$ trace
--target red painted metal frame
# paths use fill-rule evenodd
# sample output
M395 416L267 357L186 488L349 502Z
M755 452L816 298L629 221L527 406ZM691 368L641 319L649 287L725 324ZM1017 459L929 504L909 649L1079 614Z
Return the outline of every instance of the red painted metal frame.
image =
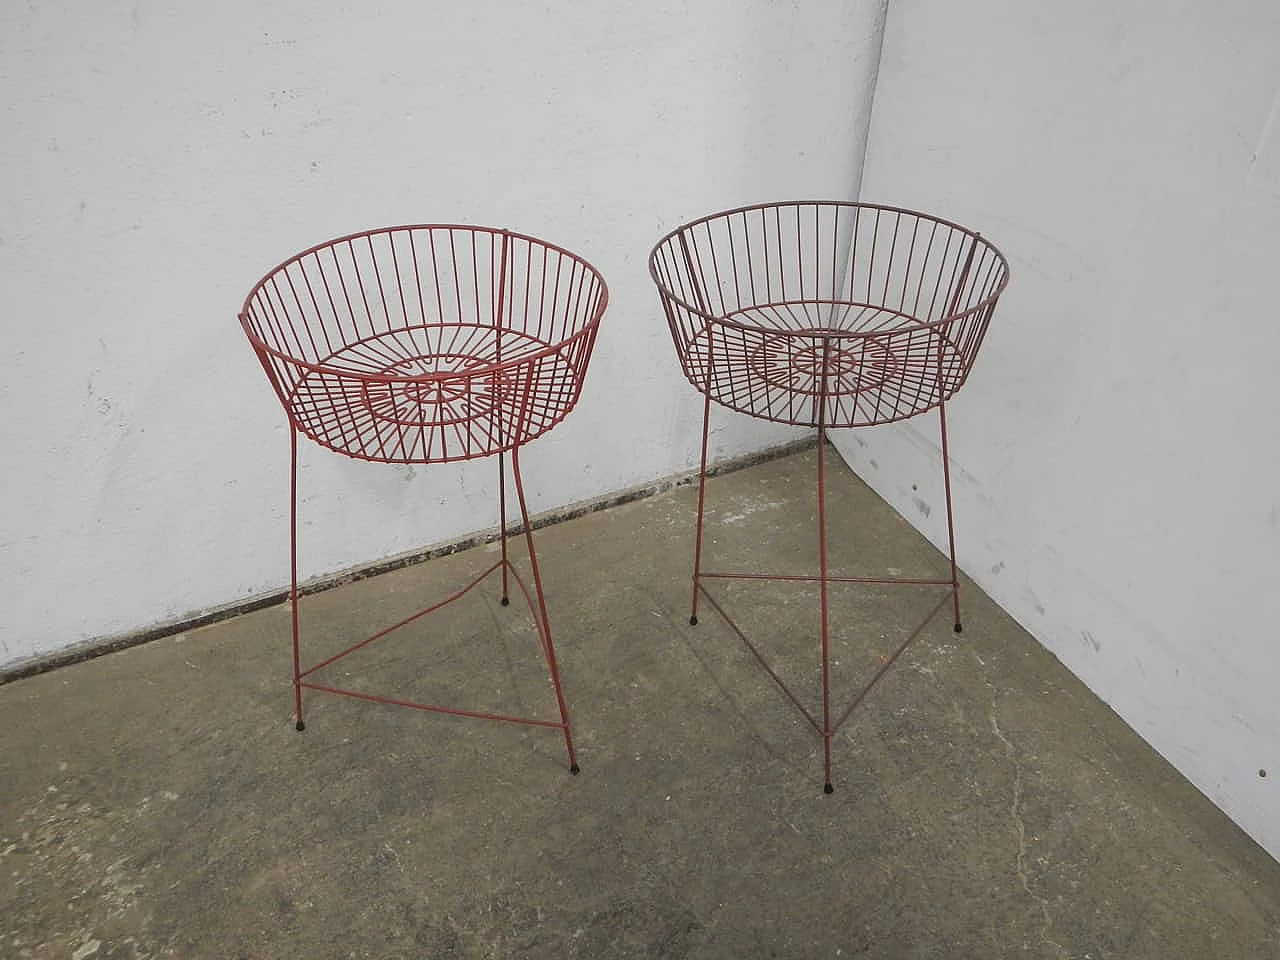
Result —
M290 544L293 681L297 730L303 730L303 689L432 712L560 729L572 772L578 772L567 707L556 659L520 465L520 448L558 424L577 403L608 292L596 268L567 250L526 235L488 227L425 224L389 227L352 234L310 248L274 268L251 290L238 317L290 421ZM302 662L298 576L298 436L352 458L385 463L445 463L497 455L500 559L456 592L308 667ZM424 703L321 683L316 674L343 658L461 598L497 572L501 574L501 604L508 605L510 583L514 580L533 618L554 691L559 721ZM514 566L509 548L506 466L509 455L533 590Z
M949 221L899 207L817 200L759 204L710 215L681 226L661 239L650 254L649 266L685 376L704 396L690 624L696 624L700 597L714 608L823 740L825 792L832 792L831 739L909 645L951 600L956 632L961 626L945 404L966 381L1009 273L1006 257L978 234ZM949 579L840 577L831 574L828 557L825 454L828 431L901 421L936 408L939 414L950 571ZM818 572L816 576L702 570L711 402L769 421L817 428ZM942 598L889 656L844 711L833 718L830 666L830 585L837 583L900 584L946 588ZM717 580L815 582L819 584L821 689L819 717L787 685L707 586Z

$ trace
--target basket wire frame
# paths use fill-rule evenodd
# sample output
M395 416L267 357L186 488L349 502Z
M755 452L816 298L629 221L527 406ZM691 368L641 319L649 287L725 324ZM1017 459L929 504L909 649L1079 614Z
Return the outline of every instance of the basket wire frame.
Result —
M656 244L648 262L683 372L704 397L690 624L696 624L700 598L717 612L823 740L824 790L832 793L831 739L915 638L951 602L956 633L962 630L945 404L966 381L1010 272L1004 255L978 234L951 222L903 208L872 204L815 200L757 204L707 216L673 230ZM950 576L946 579L845 577L831 574L828 549L825 451L828 431L902 421L934 409L938 411L946 508ZM709 429L712 401L728 409L772 421L817 429L817 573L813 575L705 571L703 557ZM890 653L845 709L837 711L832 703L829 587L838 583L904 584L946 589L924 620ZM818 583L821 707L815 711L796 695L708 586L726 580Z
M448 224L387 227L353 234L311 247L274 268L250 291L238 318L290 422L290 593L296 729L304 730L303 689L427 711L561 729L572 772L578 773L568 711L555 654L520 465L520 449L558 424L576 405L609 293L597 269L567 250L526 235L489 227ZM301 655L298 577L298 448L300 435L347 457L380 463L425 464L464 461L497 455L500 559L454 593L316 663L304 667ZM559 721L424 703L335 686L316 677L322 669L461 598L496 573L501 577L501 604L508 605L514 581L532 616L553 686ZM509 540L522 533L532 587L514 566ZM520 514L517 528L508 519L507 458Z

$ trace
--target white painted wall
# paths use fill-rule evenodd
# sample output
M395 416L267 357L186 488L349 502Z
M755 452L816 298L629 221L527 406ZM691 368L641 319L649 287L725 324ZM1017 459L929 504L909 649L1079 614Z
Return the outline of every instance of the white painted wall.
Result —
M1011 259L1012 280L971 379L950 407L960 555L963 568L1273 855L1280 855L1280 700L1274 686L1280 667L1280 445L1277 440L1280 405L1280 55L1280 6L1269 0L1221 2L1005 0L894 0L890 7L861 196L929 210L985 232ZM935 417L845 436L839 446L863 477L940 544L945 539Z
M417 221L506 225L570 247L603 270L613 293L581 407L528 453L524 464L535 511L686 470L697 455L698 398L681 378L644 264L649 248L665 230L704 212L784 194L846 195L857 181L882 14L879 0L777 3L760 0L514 3L504 0L346 4L259 0L206 5L104 0L98 3L0 4L0 258L4 343L0 353L0 665L229 603L286 583L288 446L284 418L234 318L249 287L279 260L313 243L365 227ZM411 469L364 465L309 446L303 460L303 574L333 571L493 525L494 465ZM713 452L726 457L777 442L789 434L738 417L720 424Z

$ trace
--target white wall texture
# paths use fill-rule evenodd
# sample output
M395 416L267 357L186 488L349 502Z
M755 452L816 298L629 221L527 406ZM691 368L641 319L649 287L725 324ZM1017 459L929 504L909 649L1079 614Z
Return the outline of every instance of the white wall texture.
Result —
M1013 277L969 382L949 407L960 557L964 569L1170 761L1274 855L1280 856L1280 699L1275 695L1280 611L1280 446L1277 442L1280 337L1280 6L1269 0L1220 2L1001 0L895 0L890 4L861 196L925 209L980 230L1009 255ZM863 477L939 544L946 542L935 416L905 425L843 435L838 446Z
M329 3L277 0L215 4L160 4L149 0L39 3L0 3L0 283L5 341L0 352L0 665L227 604L286 584L288 444L283 415L235 320L250 286L274 264L304 247L353 230L405 222L459 222L511 227L569 247L603 270L613 295L580 408L523 458L534 511L544 510L679 472L696 462L699 403L679 372L646 269L647 251L664 231L701 213L784 194L852 195L859 171L883 13L880 0L580 2ZM494 464L409 469L356 463L310 445L304 447L302 574L316 576L488 527L494 523ZM790 435L738 417L720 424L713 447L718 458L758 449Z

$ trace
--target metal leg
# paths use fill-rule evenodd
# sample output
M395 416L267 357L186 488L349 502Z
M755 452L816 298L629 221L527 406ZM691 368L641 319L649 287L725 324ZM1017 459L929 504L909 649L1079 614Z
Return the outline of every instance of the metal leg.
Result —
M954 631L958 633L962 632L954 525L947 427L945 407L945 402L938 406L941 434L941 445L947 522L948 542L954 617Z
M526 542L537 602L536 620L548 666L552 679L561 719L561 726L564 736L572 774L579 773L580 768L577 762L572 739L568 711L562 688L552 641L550 626L539 568L536 555L519 462L519 447L512 449L512 468L519 504L524 535Z
M706 477L709 441L710 392L704 398L698 497L694 564L690 625L696 625L698 608L704 519Z
M817 448L817 512L819 555L820 641L822 680L822 729L824 760L824 793L833 793L831 769L831 741L834 731L831 721L830 698L829 605L828 562L826 527L825 480L825 457L829 378L831 371L831 343L828 337L821 340L821 365L816 402Z
M291 585L290 590L290 598L292 625L292 643L293 681L295 697L295 727L299 732L305 729L302 708L302 695L300 661L298 587L297 546L297 495L298 439L296 427L291 424L290 527Z
M505 455L502 451L498 454L498 474L501 555L502 583L501 605L505 606L509 605L509 570L507 520L505 478Z
M833 793L831 770L831 739L834 732L831 724L830 697L829 617L828 566L826 528L824 451L826 443L825 427L819 426L818 431L817 479L818 497L819 582L820 598L821 632L822 702L823 717L822 728L824 756L824 793Z

